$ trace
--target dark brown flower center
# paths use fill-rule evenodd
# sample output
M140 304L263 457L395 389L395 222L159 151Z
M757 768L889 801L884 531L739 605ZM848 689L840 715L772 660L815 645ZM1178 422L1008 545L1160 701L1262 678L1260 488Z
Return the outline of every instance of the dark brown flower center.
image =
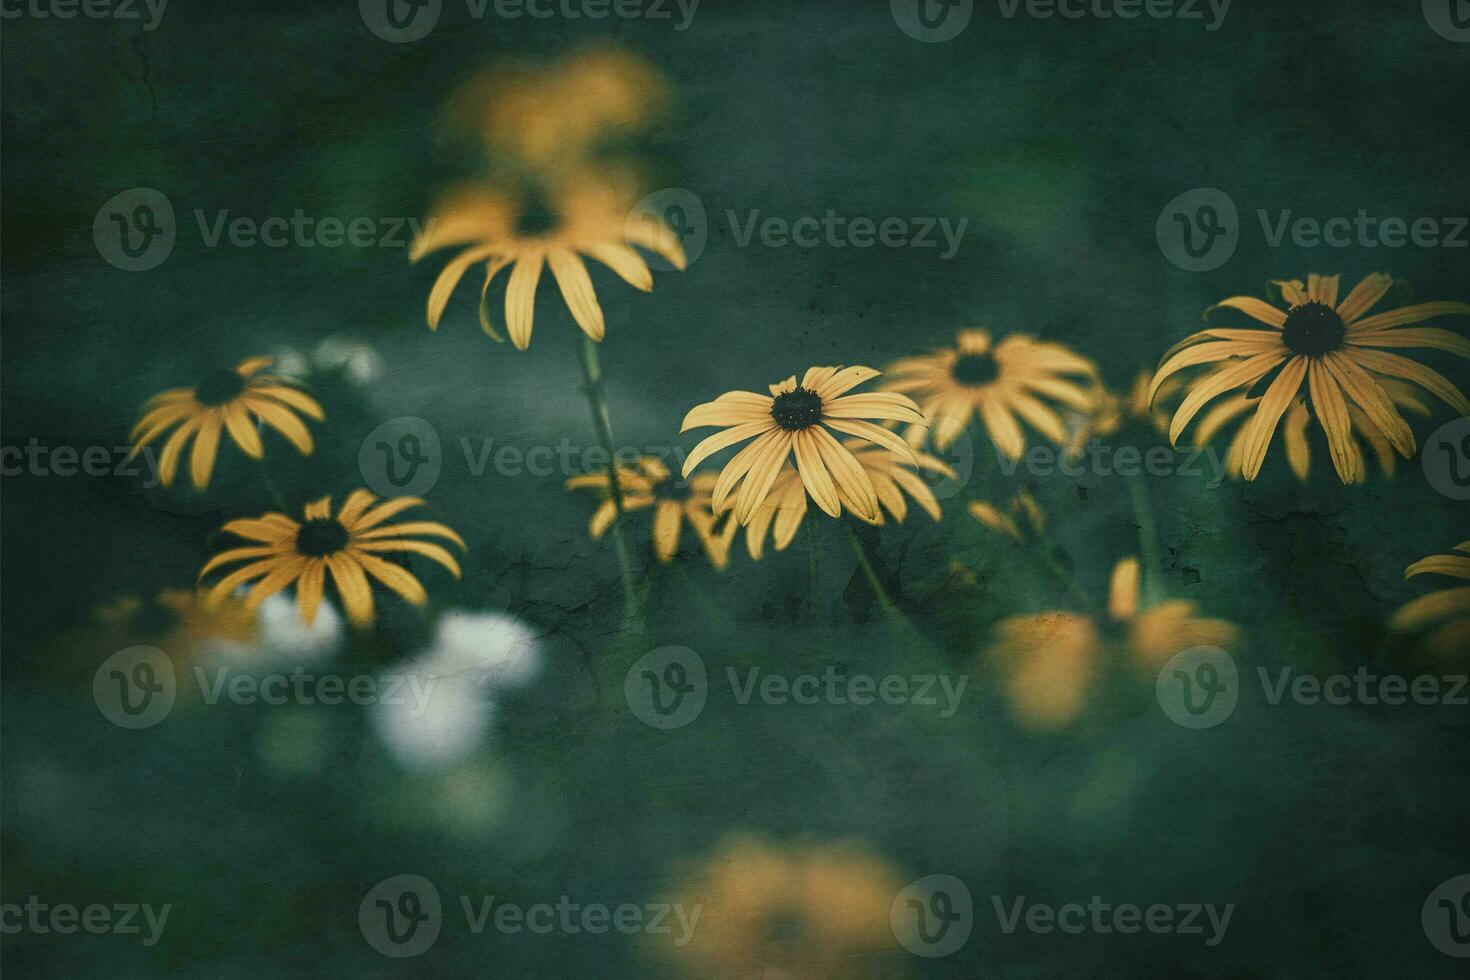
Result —
M816 424L821 418L823 402L821 396L809 389L798 386L792 391L784 393L775 397L770 411L773 418L780 427L789 431L801 430Z
M951 367L952 378L959 384L966 386L982 386L994 382L999 374L999 367L993 355L986 353L982 354L966 353L959 356Z
M533 238L548 235L562 225L562 216L545 196L537 192L532 192L526 196L515 229L516 235L521 238Z
M203 405L213 406L226 403L239 396L244 389L245 380L238 372L231 370L219 370L210 374L195 390L195 399Z
M296 535L296 549L299 554L310 557L321 557L340 551L348 542L348 533L336 519L317 519L308 521L301 525Z
M1338 349L1341 345L1347 329L1340 316L1332 307L1317 301L1311 301L1293 308L1287 313L1283 329L1283 342L1295 354L1309 356L1319 356Z

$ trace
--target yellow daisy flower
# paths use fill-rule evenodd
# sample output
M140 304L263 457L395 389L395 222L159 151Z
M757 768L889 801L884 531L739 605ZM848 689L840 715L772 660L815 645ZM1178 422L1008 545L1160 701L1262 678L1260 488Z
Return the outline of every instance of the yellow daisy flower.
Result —
M681 270L686 265L680 238L663 223L648 219L628 221L633 200L610 184L583 180L568 183L548 198L535 193L521 197L479 187L465 187L448 194L433 211L423 232L410 249L411 262L446 247L467 246L442 269L428 297L427 319L430 330L436 330L450 298L468 268L480 262L486 267L479 305L481 327L496 341L501 339L490 320L486 304L490 283L502 269L510 269L505 297L505 317L511 341L516 348L526 350L531 338L537 289L544 267L550 269L578 326L594 341L602 341L605 329L604 316L582 255L600 261L633 287L648 293L653 287L652 271L632 245L654 252Z
M1095 365L1062 345L1014 333L995 344L988 330L975 329L959 332L955 347L897 361L887 369L893 379L884 384L885 390L912 393L929 422L934 445L943 452L965 429L977 414L995 445L1009 459L1020 459L1027 443L1020 422L1027 423L1059 446L1067 443L1067 434L1062 418L1048 400L1085 412L1093 406L1089 392L1068 376L1095 377ZM911 429L907 434L911 443L921 434Z
M901 955L890 927L890 908L905 881L893 866L858 842L782 846L748 833L727 836L708 857L691 865L667 902L703 908L698 927L684 946L660 945L661 954L672 957L680 975L691 977L801 977L807 980L890 977L902 975L886 954Z
M1470 585L1446 587L1414 599L1398 609L1389 620L1389 628L1396 631L1415 631L1434 626L1425 642L1430 649L1445 656L1463 657L1470 648ZM1463 580L1470 577L1470 540L1454 546L1457 554L1432 555L1411 565L1405 571L1405 579L1422 574L1436 574Z
M1182 389L1182 382L1176 378L1168 380L1160 390L1158 399L1150 403L1149 390L1153 370L1141 369L1126 392L1117 392L1100 383L1090 390L1090 407L1083 412L1071 414L1068 429L1071 434L1066 446L1068 454L1074 457L1082 452L1093 439L1113 436L1130 427L1162 435L1168 431L1169 414L1159 403L1165 404Z
M1390 276L1379 272L1366 277L1339 303L1339 276L1310 275L1306 286L1297 280L1277 282L1286 310L1244 295L1228 298L1211 309L1232 308L1268 326L1268 330L1210 328L1190 335L1164 355L1151 387L1151 397L1170 376L1186 368L1229 360L1193 383L1171 422L1169 437L1174 443L1206 404L1234 389L1266 386L1245 429L1240 468L1247 481L1257 477L1281 418L1305 383L1313 415L1321 423L1336 472L1345 484L1359 481L1364 459L1352 440L1353 424L1348 405L1353 404L1399 454L1408 459L1416 450L1414 435L1379 379L1384 376L1410 381L1446 402L1460 415L1470 415L1470 401L1439 373L1410 359L1379 348L1429 348L1470 357L1470 341L1445 329L1405 326L1440 317L1470 315L1470 304L1451 302L1426 303L1366 316L1394 284Z
M716 478L710 474L698 474L682 489L676 486L666 465L655 457L643 456L633 465L617 464L618 484L624 512L654 508L652 537L655 555L663 564L671 561L677 553L683 524L686 520L694 530L712 564L721 571L727 566L730 547L736 527L733 521L716 517L711 507L711 496ZM589 534L595 540L600 539L616 518L617 510L610 491L610 477L605 472L572 477L565 484L566 490L595 489L603 499L589 522Z
M991 530L1009 537L1019 543L1037 542L1045 530L1047 520L1046 515L1029 491L1021 489L1003 509L982 501L972 501L968 508L971 515Z
M1140 609L1140 574L1138 558L1127 558L1117 563L1112 574L1106 618L1101 621L1080 613L1059 611L1007 618L996 625L996 637L986 654L1008 672L1007 688L1014 712L1028 725L1038 728L1056 728L1072 722L1081 712L1104 663L1104 653L1121 646L1137 667L1156 670L1179 651L1202 645L1227 647L1239 636L1235 626L1223 620L1198 617L1195 602L1171 599L1148 609Z
M413 552L438 562L459 578L460 565L444 547L409 535L439 537L466 548L460 536L444 524L428 521L412 521L396 524L383 523L404 511L425 503L417 497L398 497L378 503L373 493L363 489L353 491L334 517L329 496L306 505L303 524L281 513L267 513L257 518L232 520L221 529L253 543L214 555L199 573L200 580L216 569L245 560L250 562L226 574L208 590L208 602L221 603L238 587L258 579L245 598L246 611L253 612L263 600L294 583L297 600L307 625L312 625L323 595L326 573L330 572L350 622L360 628L372 623L373 599L368 574L414 605L424 605L428 597L420 583L404 566L378 556L389 553Z
M747 526L766 497L789 456L794 453L801 482L823 512L838 518L844 501L853 512L870 521L879 518L879 497L868 472L828 429L879 445L917 465L917 457L907 444L894 433L864 419L894 420L922 425L925 419L907 396L885 392L845 394L853 388L879 375L872 367L809 367L798 385L795 375L769 387L770 396L744 391L729 392L688 412L679 431L715 425L726 429L701 441L683 464L685 477L708 456L744 441L754 439L727 463L713 489L712 504L715 513L723 513L727 496L744 479L735 502L735 518Z
M444 112L451 127L480 139L491 153L505 156L537 171L565 165L566 160L583 160L606 140L644 129L663 114L672 100L667 82L652 64L630 53L612 48L598 47L579 51L549 65L499 66L477 74L452 94Z
M256 426L263 423L277 430L304 455L313 452L313 438L296 413L322 422L325 414L317 401L294 386L297 382L286 377L259 373L274 362L272 358L259 357L242 360L234 369L220 369L194 388L175 388L153 396L143 405L141 417L130 434L133 456L170 429L175 429L164 444L159 463L160 481L171 487L184 449L192 437L194 443L190 461L190 477L195 489L206 489L214 467L222 431L226 431L240 450L253 459L262 459L265 450Z
M1352 449L1359 461L1355 463L1355 483L1366 482L1367 467L1361 464L1364 444L1371 450L1386 478L1395 476L1399 458L1389 441L1356 404L1349 404L1347 409L1352 428ZM1309 474L1312 451L1309 437L1311 413L1306 397L1299 396L1292 401L1282 420L1283 441L1289 468L1299 480L1306 480ZM1219 401L1202 416L1193 441L1204 447L1224 427L1255 409L1260 398L1243 394L1235 394ZM1428 419L1432 410L1419 396L1418 389L1390 378L1380 378L1379 383L1401 412ZM1226 471L1232 478L1241 476L1244 447L1249 424L1238 427L1227 446Z
M840 500L854 515L872 525L884 524L884 510L901 524L909 513L904 491L936 522L941 519L941 509L933 492L918 474L914 467L954 479L956 474L942 460L914 450L915 465L884 449L870 446L856 440L844 440L843 444L852 454L873 484L881 508L876 519L870 519L859 512L843 491L839 491ZM796 469L786 465L775 481L766 499L746 526L746 548L753 560L761 560L766 539L770 535L777 551L786 550L807 513L806 489Z

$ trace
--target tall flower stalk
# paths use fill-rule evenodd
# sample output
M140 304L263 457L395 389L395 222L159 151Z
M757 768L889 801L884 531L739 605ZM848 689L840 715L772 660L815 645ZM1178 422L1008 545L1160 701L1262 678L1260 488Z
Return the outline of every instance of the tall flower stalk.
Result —
M578 333L575 342L578 353L578 360L583 376L583 388L597 435L606 455L610 497L615 509L615 516L610 530L619 564L624 597L625 624L636 631L641 631L641 607L634 577L635 573L624 530L625 516L622 492L616 466L616 453L609 414L602 386L602 375L596 342L586 335Z

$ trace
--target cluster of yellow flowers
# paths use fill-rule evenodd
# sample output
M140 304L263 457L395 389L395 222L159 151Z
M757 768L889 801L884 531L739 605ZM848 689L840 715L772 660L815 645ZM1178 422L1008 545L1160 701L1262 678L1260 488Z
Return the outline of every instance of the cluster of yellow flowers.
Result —
M1470 416L1470 401L1443 375L1390 349L1432 349L1470 358L1470 340L1427 322L1470 313L1465 302L1430 302L1373 313L1395 281L1377 272L1340 297L1339 276L1273 282L1275 303L1247 296L1228 297L1205 313L1205 328L1186 336L1122 396L1107 390L1093 361L1055 341L965 328L951 346L899 359L882 372L866 366L814 366L756 391L732 390L688 410L680 429L716 428L688 456L677 480L658 459L644 458L573 478L565 486L602 496L588 528L594 539L619 528L628 511L652 510L652 552L661 563L674 560L686 521L716 568L726 568L734 536L744 527L749 556L760 560L768 536L784 550L814 504L827 517L849 514L869 524L906 520L910 501L936 522L942 510L923 474L956 477L939 457L976 422L1001 456L1018 461L1034 433L1065 450L1134 422L1164 430L1175 445L1197 418L1194 442L1202 446L1238 420L1227 456L1231 471L1249 481L1258 477L1279 427L1292 473L1307 478L1314 419L1339 479L1350 484L1366 479L1365 445L1388 473L1417 450L1405 413L1428 415L1427 394ZM585 262L595 259L637 290L653 290L649 254L682 271L686 264L680 238L669 226L631 212L637 183L629 168L599 168L598 148L608 136L647 125L668 101L657 75L636 59L595 51L546 69L503 71L476 78L451 100L447 118L479 136L512 177L453 188L440 201L409 256L414 262L443 249L459 249L440 272L427 297L427 326L436 329L467 270L483 265L478 311L483 331L500 340L488 291L505 270L504 326L515 349L531 342L538 282L548 268L579 329L594 420L611 443L594 351L605 335L605 318ZM405 497L379 504L359 489L334 513L328 498L306 505L302 523L277 512L223 526L250 543L211 558L202 574L245 560L207 593L218 601L249 582L252 605L293 583L304 617L313 617L329 575L353 623L372 620L372 578L414 604L427 598L418 580L381 553L417 553L459 574L450 552L425 536L465 544L450 528L433 522L390 523L390 518L423 502ZM264 373L270 361L253 357L191 389L174 389L150 399L132 436L138 449L173 429L163 448L161 477L169 485L191 438L190 480L202 491L208 484L223 431L254 460L265 452L257 427L272 427L304 454L312 451L312 436L299 416L323 421L321 406L290 380ZM1109 619L1133 631L1133 647L1152 662L1161 635L1231 638L1233 631L1175 601L1142 608L1138 563L1125 559L1115 577ZM1102 645L1095 623L1067 612L1003 622L996 656L1048 648L1051 656L1076 659ZM1397 628L1438 624L1437 645L1463 645L1470 630L1470 587L1416 599L1391 620ZM981 523L1020 542L1040 541L1047 521L1035 499L1025 492L1003 507L971 500L968 511ZM1470 578L1470 558L1449 556L1420 561L1408 571ZM1016 692L1024 703L1042 665L1034 657ZM711 456L738 447L718 472L694 472ZM1254 322L1248 327L1217 324L1229 312Z

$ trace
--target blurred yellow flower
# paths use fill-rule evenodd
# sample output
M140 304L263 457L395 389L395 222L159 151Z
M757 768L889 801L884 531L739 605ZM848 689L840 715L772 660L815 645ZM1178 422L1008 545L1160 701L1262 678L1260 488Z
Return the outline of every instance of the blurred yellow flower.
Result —
M1396 631L1416 631L1433 627L1425 642L1430 650L1442 656L1463 659L1470 648L1470 585L1445 587L1412 600L1398 609L1389 620L1389 627ZM1454 546L1457 554L1432 555L1410 565L1405 572L1405 579L1422 574L1434 574L1462 580L1470 579L1470 540Z
M652 271L633 245L655 252L680 270L686 265L680 238L663 223L646 214L629 220L634 202L630 193L611 182L581 178L558 185L554 190L515 195L484 187L462 187L447 194L434 208L421 236L414 242L409 259L416 262L431 252L450 247L466 246L440 271L427 301L427 323L435 331L452 294L470 267L483 262L486 274L480 291L479 314L482 329L496 341L501 339L490 318L487 305L490 283L501 270L510 269L505 296L505 320L512 344L521 351L530 346L537 290L544 268L550 269L577 324L593 341L602 341L606 324L583 256L598 260L635 288L647 292L653 289Z
M302 524L281 513L267 513L257 518L230 520L221 530L253 542L247 546L231 548L212 557L198 574L201 580L219 567L249 559L249 563L227 574L210 588L207 599L212 605L225 601L235 589L258 579L245 598L244 609L252 615L264 599L295 583L297 600L306 624L312 625L323 596L326 574L330 572L350 622L361 629L373 620L373 596L368 574L414 605L425 605L428 597L419 581L402 565L378 556L393 553L414 552L442 565L459 578L460 565L444 547L409 535L439 537L466 548L459 534L439 522L417 521L389 524L391 518L425 502L418 498L398 497L377 504L374 494L361 489L352 492L334 517L329 496L306 505Z
M605 143L645 130L670 108L671 91L663 75L650 63L626 51L608 47L594 47L573 53L559 61L542 66L527 65L497 66L479 73L460 86L446 104L445 117L451 128L481 141L486 151L536 171L582 164Z
M959 332L955 347L899 360L887 368L892 378L883 385L886 390L911 393L918 402L928 422L934 445L943 452L965 429L974 415L979 417L995 447L1009 459L1020 459L1027 443L1020 422L1030 425L1057 445L1066 445L1068 440L1064 423L1051 401L1086 413L1094 406L1090 393L1068 376L1096 377L1095 365L1064 346L1015 333L995 343L988 330L974 329ZM909 442L917 444L923 433L912 428L906 434Z
M971 515L991 530L1009 537L1019 543L1031 543L1039 540L1045 529L1047 521L1046 514L1029 491L1023 489L1017 493L1003 509L982 501L972 501L968 508Z
M1082 711L1109 654L1145 670L1158 670L1173 654L1198 645L1229 647L1239 636L1235 626L1223 620L1198 617L1195 602L1171 599L1147 609L1140 609L1140 570L1137 558L1125 558L1113 570L1106 613L1102 619L1064 610L1007 618L996 625L996 637L985 654L1007 674L1006 685L1013 712L1029 727L1047 729L1062 727L1074 721Z
M1153 371L1142 368L1126 392L1116 392L1101 383L1089 390L1090 405L1085 411L1071 414L1069 428L1070 435L1066 447L1069 456L1077 457L1092 439L1114 436L1131 426L1159 436L1167 432L1169 416L1160 403L1166 403L1182 389L1182 382L1171 378L1160 390L1158 398L1151 405L1149 391Z
M845 394L880 373L868 367L809 367L798 385L795 375L769 387L770 395L735 390L689 411L679 431L708 426L724 427L724 431L701 440L683 464L685 477L708 456L744 441L754 439L726 464L713 490L712 507L719 514L737 483L744 481L734 503L735 516L741 525L749 524L768 495L788 458L794 453L800 482L822 510L834 518L841 515L842 505L869 522L880 520L879 497L869 472L828 429L877 445L917 465L917 456L903 439L866 419L924 423L916 405L905 396L884 392Z
M201 591L193 589L164 589L150 601L138 596L127 596L98 607L94 613L96 619L104 628L128 633L132 643L145 643L160 647L174 657L197 658L211 647L220 645L245 647L254 644L259 632L257 619L253 611L247 609L243 601L231 596L216 604L209 603Z
M313 437L296 413L321 421L325 416L317 401L294 386L297 382L286 377L259 373L274 362L270 357L254 357L240 362L235 368L215 371L194 388L174 388L153 396L143 406L142 415L129 436L133 445L130 458L170 429L175 429L165 442L159 462L159 477L164 486L172 485L183 452L191 437L194 441L190 462L190 480L196 489L205 490L212 475L222 432L227 432L243 453L255 460L263 457L264 447L256 426L263 423L277 430L304 455L313 452Z
M890 926L890 907L905 883L893 866L861 845L853 842L782 846L752 835L740 834L726 837L708 858L691 866L675 892L664 899L688 908L700 905L702 914L686 946L663 946L681 975L696 978L800 977L804 980L854 980L907 975Z
M1233 308L1271 329L1208 329L1191 334L1164 354L1150 390L1151 399L1169 377L1186 368L1229 361L1192 382L1171 423L1169 434L1174 443L1204 406L1225 393L1244 388L1260 396L1244 429L1240 470L1247 481L1256 479L1280 420L1305 384L1313 416L1321 423L1335 468L1343 483L1361 482L1364 459L1352 436L1355 424L1348 405L1360 408L1360 429L1382 439L1406 459L1416 451L1414 434L1380 381L1383 376L1410 381L1449 404L1459 415L1470 415L1470 401L1442 375L1416 361L1378 348L1429 348L1470 358L1470 340L1444 329L1406 326L1441 317L1470 315L1470 304L1454 302L1426 303L1366 316L1394 285L1389 274L1369 274L1339 303L1339 276L1310 275L1307 281L1277 281L1286 310L1246 295L1228 298L1210 309Z
M632 465L617 464L618 482L624 512L654 508L652 536L654 552L660 562L670 562L677 553L683 524L686 520L694 530L712 565L721 571L727 566L730 549L737 526L726 514L717 517L711 507L711 495L715 482L713 474L696 474L683 489L676 486L666 465L655 457L643 456ZM575 476L565 482L566 490L595 489L603 499L589 522L589 535L599 540L616 519L616 504L611 497L611 480L607 472Z

